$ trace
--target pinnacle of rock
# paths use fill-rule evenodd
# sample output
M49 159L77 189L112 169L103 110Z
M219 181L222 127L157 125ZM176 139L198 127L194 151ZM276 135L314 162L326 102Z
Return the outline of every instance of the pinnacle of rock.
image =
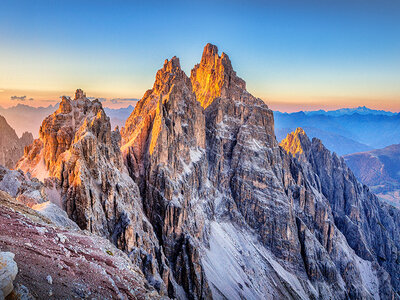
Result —
M83 91L82 89L77 89L75 93L75 97L74 99L76 100L81 99L86 97L86 95Z
M302 128L298 127L294 132L288 134L286 138L285 139L281 141L280 145L287 153L292 155L294 157L300 154L303 154L306 150L310 148L310 141L307 136L305 132Z
M200 64L196 65L191 72L191 82L198 101L200 102L203 108L207 108L213 101L215 99L219 97L226 97L234 100L239 99L246 90L246 84L241 78L237 77L236 73L233 69L229 57L224 53L219 57L217 46L211 44L207 44L204 49L202 58Z
M157 71L155 81L152 89L147 91L135 107L135 109L127 120L122 131L122 136L124 143L122 150L125 151L130 147L137 157L138 160L144 152L147 144L147 140L150 136L150 152L152 152L158 137L160 129L161 113L162 115L161 107L163 104L169 102L170 98L189 100L194 99L194 95L191 90L191 85L190 80L181 69L179 58L175 57L165 60L163 67Z
M201 61L201 64L205 64L212 63L212 61L216 58L214 57L218 57L218 47L209 43L204 47L204 48Z

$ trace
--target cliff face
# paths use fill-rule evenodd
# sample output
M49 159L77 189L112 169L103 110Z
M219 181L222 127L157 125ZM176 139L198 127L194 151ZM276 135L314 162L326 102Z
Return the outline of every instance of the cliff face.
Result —
M218 55L217 47L207 44L200 63L192 70L190 81L180 68L177 58L167 61L158 73L152 90L147 91L126 123L123 132L123 154L130 174L139 185L146 213L165 252L167 263L172 271L173 284L168 284L170 296L181 297L183 292L177 285L181 286L186 296L192 299L218 297L256 299L266 297L340 299L371 299L375 298L392 299L397 288L398 272L393 262L397 255L398 211L380 207L374 196L365 191L335 155L310 141L300 129L279 146L274 135L274 122L272 112L263 101L254 97L246 91L244 81L237 77L226 54ZM360 214L379 216L379 222L391 228L387 233L378 230L367 232L374 226L356 221ZM382 235L382 251L386 251L385 261L372 254L379 250L376 241L357 243L358 239L364 239L373 232ZM370 202L377 207L361 213L361 209L352 208L351 202L360 204L367 207ZM354 198L347 203L348 196ZM387 249L395 250L391 255Z
M163 67L157 73L153 89L148 91L140 101L123 129L123 138L125 143L122 147L130 174L136 181L140 188L146 213L153 225L159 240L163 248L176 281L186 292L190 297L199 298L209 298L210 294L199 259L200 255L198 243L202 240L206 230L204 222L205 215L210 209L210 203L203 203L205 196L208 192L207 177L207 166L205 154L205 122L203 110L192 91L190 80L180 68L179 60L175 57L166 61ZM180 291L170 283L166 282L169 287L171 296L176 296Z
M107 238L120 248L130 254L132 260L142 267L151 283L158 288L161 292L165 292L165 287L157 269L163 259L151 225L143 213L138 187L129 176L125 168L120 150L121 137L118 130L112 132L109 119L105 114L100 102L96 100L90 101L81 90L76 90L75 99L63 97L58 110L43 121L40 131L40 138L34 141L33 145L26 148L24 157L19 161L17 167L26 172L30 172L32 176L53 184L55 188L52 192L58 195L60 204L65 210L70 218L77 223L80 228ZM154 264L158 255L160 263Z
M24 147L30 145L33 141L33 137L31 133L25 132L19 139L13 128L11 128L4 117L0 116L0 164L10 169L13 169L18 160L23 156L24 152Z
M207 44L204 49L201 62L195 66L191 72L191 80L194 92L197 98L203 108L207 108L213 101L215 99L219 97L232 99L233 100L238 100L242 92L245 91L246 87L245 81L235 75L237 74L233 69L229 58L224 52L220 57L218 54L218 49L215 45Z
M374 264L379 265L391 275L391 283L395 291L399 291L400 273L399 267L400 241L399 237L400 219L400 211L380 201L370 192L368 187L358 182L354 175L345 163L344 159L332 154L322 145L321 141L315 138L310 142L303 130L298 130L290 134L281 144L285 150L297 157L302 168L306 168L317 175L317 183L314 187L319 189L324 196L329 202L336 226L344 235L347 242L359 257ZM293 152L294 141L299 141L298 145L303 150L297 153Z

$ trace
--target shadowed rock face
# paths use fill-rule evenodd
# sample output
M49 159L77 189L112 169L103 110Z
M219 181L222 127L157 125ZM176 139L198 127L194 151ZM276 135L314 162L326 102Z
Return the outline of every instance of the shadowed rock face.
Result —
M67 97L63 97L58 110L43 121L40 131L40 138L34 141L33 145L27 148L24 157L18 162L18 167L25 171L42 180L53 182L55 189L53 193L57 194L61 205L65 210L70 218L77 223L80 228L107 238L120 248L130 254L132 260L143 268L146 276L152 284L159 289L161 293L165 293L166 289L160 276L168 276L168 270L165 268L159 272L158 266L163 267L163 258L151 225L143 214L141 201L138 187L129 176L124 165L120 149L121 136L118 130L111 131L110 120L105 114L100 102L96 100L90 101L81 90L77 90L74 101Z
M321 141L315 138L310 142L303 130L298 130L290 134L281 144L290 153L296 156L301 163L302 167L311 169L318 177L321 192L329 202L337 228L344 234L348 243L359 257L380 264L391 276L391 282L395 291L399 291L400 267L399 263L400 245L400 211L380 201L369 191L368 187L358 182L353 174L346 164L343 158L339 158L336 154L332 154L322 145ZM293 153L294 144L300 141L301 152Z
M25 132L19 139L13 128L11 128L4 117L0 116L0 164L10 169L13 169L18 160L23 156L24 152L24 147L30 145L33 141L33 137L31 133Z
M272 298L371 299L375 297L390 299L394 296L398 271L393 264L394 253L389 264L384 264L372 254L374 247L373 243L355 243L359 238L364 239L371 225L357 223L360 213L345 201L343 197L363 198L366 205L375 203L372 195L366 197L359 184L338 160L337 156L333 155L322 146L309 140L300 128L280 146L275 139L273 113L262 100L255 98L246 91L244 81L237 77L226 54L219 55L216 47L209 44L204 49L201 63L192 70L190 81L180 68L176 58L167 61L158 73L152 90L147 91L126 123L123 131L123 153L130 175L139 185L146 213L164 250L172 275L167 283L169 295L180 298L183 294L192 299L217 297L254 299L268 297ZM397 242L398 212L377 207L364 215L379 215L380 221L392 228L388 233L374 232L386 236L380 241L391 249Z

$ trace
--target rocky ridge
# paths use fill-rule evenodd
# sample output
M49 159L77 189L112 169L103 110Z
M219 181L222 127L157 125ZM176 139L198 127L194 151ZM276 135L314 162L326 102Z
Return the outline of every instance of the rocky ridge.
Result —
M205 159L205 121L202 107L198 103L192 90L190 80L181 69L178 57L174 57L170 60L166 60L162 69L157 72L156 79L152 90L147 91L128 120L122 134L125 142L122 147L127 165L131 175L139 185L146 213L152 223L173 272L173 277L177 284L182 287L189 296L197 299L211 297L200 262L199 243L205 234L204 223L204 212L211 209L201 201L208 194L207 179L207 166L202 163ZM171 283L165 282L169 287L171 297L179 296L181 288Z
M189 79L181 69L178 57L167 60L158 72L152 89L147 91L137 105L119 135L118 131L111 132L109 121L98 101L89 101L79 89L74 100L64 97L57 112L45 119L40 130L40 138L26 150L24 158L17 164L23 170L52 183L68 216L82 228L107 238L127 253L135 264L140 267L148 282L162 294L179 299L253 299L274 298L297 299L393 299L399 295L399 237L400 219L398 209L380 204L367 187L362 186L338 156L329 152L318 140L310 141L303 130L298 130L279 145L275 138L273 113L264 102L246 91L244 81L237 76L226 53L219 56L217 46L209 44L204 48L202 60L192 71Z
M392 299L397 291L398 273L393 259L397 257L398 242L397 233L399 226L397 212L375 206L364 214L376 216L376 220L391 228L390 232L375 230L383 244L395 251L385 253L388 262L366 253L373 251L374 242L357 244L358 239L370 234L370 226L345 221L354 215L342 198L352 197L354 203L375 201L372 194L359 189L360 185L332 154L322 146L311 148L320 159L310 162L305 154L312 143L301 130L285 141L288 151L280 147L275 139L273 113L262 100L254 97L246 91L244 81L237 77L226 54L219 56L217 47L209 44L205 47L201 63L192 70L190 81L180 68L177 58L166 61L163 68L158 71L153 89L146 92L123 128L123 154L130 174L139 185L145 210L156 231L176 283L182 287L185 295L191 299L210 298L239 298L258 299L266 296L298 299L314 298L327 299ZM169 288L169 296L181 298L182 290ZM329 176L320 169L333 169ZM335 178L342 178L336 186ZM201 110L196 101L205 109Z
M121 137L118 129L111 131L110 120L105 114L100 102L96 100L92 101L87 98L81 89L75 92L75 98L63 97L58 110L44 120L40 129L39 137L31 146L26 149L24 157L19 161L17 167L25 172L46 182L54 187L51 192L68 215L79 227L106 238L130 255L131 259L143 269L149 281L162 293L166 293L166 289L160 276L168 276L168 268L158 271L158 265L162 266L163 256L152 228L143 212L138 187L129 176L124 165L120 149L120 143Z
M281 144L284 149L296 157L302 168L311 170L313 176L317 175L316 188L320 185L320 190L329 202L335 222L336 227L343 233L348 243L358 256L375 264L379 265L391 275L391 283L395 291L399 291L400 275L399 263L400 251L399 227L400 221L400 211L384 202L379 201L377 197L369 191L368 187L358 182L353 173L345 163L344 159L333 154L322 145L321 141L315 138L311 142L303 130L297 130L287 137ZM299 147L303 150L297 153L291 152L293 148L289 141L300 141Z
M22 135L19 139L14 129L10 127L6 120L3 116L0 116L0 164L10 169L13 169L18 160L23 156L24 152L24 148L29 145L33 142L33 137L31 133L25 132Z

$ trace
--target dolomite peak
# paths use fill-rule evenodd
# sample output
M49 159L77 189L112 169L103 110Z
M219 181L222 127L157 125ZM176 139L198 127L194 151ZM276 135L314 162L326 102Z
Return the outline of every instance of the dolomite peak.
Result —
M208 43L204 49L200 64L198 64L192 69L190 78L192 83L194 93L196 94L197 99L201 104L203 108L207 108L215 98L222 97L229 98L233 100L238 99L246 90L246 86L245 81L238 77L232 67L231 62L227 54L223 53L219 56L217 46Z
M302 154L306 151L311 147L311 143L303 129L299 127L293 132L289 133L286 137L286 138L281 141L280 145L287 153L293 155L291 156L295 157Z
M31 146L26 148L24 157L18 162L18 168L43 181L50 181L54 183L55 187L54 193L58 194L60 204L72 220L81 228L106 238L113 242L119 248L130 254L132 260L142 267L146 276L158 289L161 293L165 292L165 287L158 270L156 259L156 254L162 265L162 256L151 225L144 215L138 187L129 176L124 164L120 148L121 144L121 136L118 130L112 131L109 117L105 113L101 103L97 99L92 101L87 98L82 90L78 89L73 100L69 97L63 97L58 110L44 120L40 129L39 139L35 140ZM168 273L167 268L163 270Z

